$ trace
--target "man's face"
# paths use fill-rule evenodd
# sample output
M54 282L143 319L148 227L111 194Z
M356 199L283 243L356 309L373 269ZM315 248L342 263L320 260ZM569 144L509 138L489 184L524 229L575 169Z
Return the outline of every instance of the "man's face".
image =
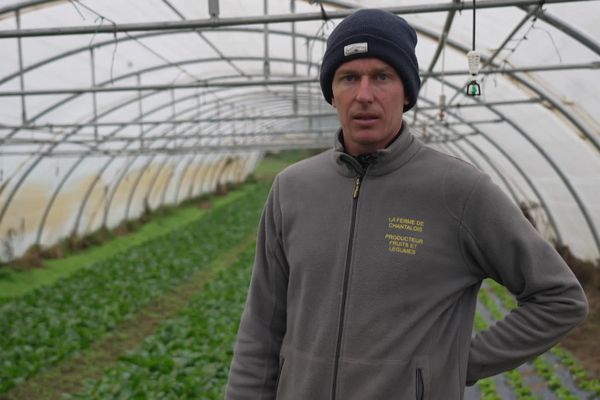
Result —
M378 58L361 58L342 64L335 72L332 85L333 95L332 104L336 109L343 132L344 143L346 151L352 155L371 153L386 147L393 139L400 129L402 122L404 105L409 102L405 97L403 83L393 67Z

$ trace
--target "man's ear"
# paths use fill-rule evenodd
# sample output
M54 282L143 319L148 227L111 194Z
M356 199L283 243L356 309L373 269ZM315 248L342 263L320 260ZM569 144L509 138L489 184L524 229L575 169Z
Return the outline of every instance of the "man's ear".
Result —
M405 97L404 101L404 105L408 105L410 103L410 99L407 97Z
M333 96L331 99L331 105L335 108L337 108L335 103L335 99Z

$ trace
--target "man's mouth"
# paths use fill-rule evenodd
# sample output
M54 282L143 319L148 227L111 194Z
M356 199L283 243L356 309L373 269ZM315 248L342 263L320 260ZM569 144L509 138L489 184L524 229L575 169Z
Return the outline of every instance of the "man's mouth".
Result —
M378 115L377 114L369 113L360 113L359 114L355 114L352 118L356 120L362 120L367 121L371 120L378 119Z

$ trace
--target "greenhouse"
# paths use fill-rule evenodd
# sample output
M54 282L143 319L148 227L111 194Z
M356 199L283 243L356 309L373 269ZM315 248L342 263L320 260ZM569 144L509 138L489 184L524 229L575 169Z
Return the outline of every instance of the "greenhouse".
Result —
M380 8L402 17L416 30L418 69L421 85L415 105L402 119L417 139L434 150L465 161L488 175L567 262L585 290L590 306L588 319L556 347L515 369L481 380L466 389L465 399L600 399L600 33L598 0L329 0L0 0L0 399L223 399L239 323L251 277L258 224L274 178L291 164L332 148L341 123L335 108L324 99L320 84L320 71L329 36L342 20L363 8ZM473 330L483 331L521 305L502 285L486 278L479 295Z

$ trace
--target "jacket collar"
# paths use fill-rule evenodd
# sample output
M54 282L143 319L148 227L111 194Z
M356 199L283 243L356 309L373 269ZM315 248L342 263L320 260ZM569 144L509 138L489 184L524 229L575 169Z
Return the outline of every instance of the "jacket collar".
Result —
M378 150L374 155L374 160L368 168L368 175L373 176L385 175L399 168L411 159L418 151L422 146L421 142L414 137L406 123L403 124L399 135L387 148ZM359 162L352 156L346 153L341 139L342 133L341 128L335 136L334 146L332 156L335 165L338 172L345 176L355 176L366 172Z

